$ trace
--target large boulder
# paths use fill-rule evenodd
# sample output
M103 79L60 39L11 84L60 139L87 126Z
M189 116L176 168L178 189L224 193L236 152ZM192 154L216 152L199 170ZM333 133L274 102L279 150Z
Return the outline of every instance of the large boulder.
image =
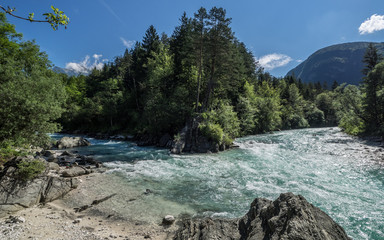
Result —
M186 239L195 240L224 239L254 240L261 239L291 239L314 240L323 240L350 239L345 232L344 229L335 222L325 213L318 208L307 202L304 197L290 193L283 193L275 201L259 198L254 200L248 213L243 218L229 220L217 219L209 219L211 218L192 220L184 220L181 225L174 238L176 240L182 240Z
M38 176L31 180L21 180L18 175L18 164L22 161L29 160L31 159L16 158L4 164L4 169L0 173L0 217L1 217L8 213L20 210L24 208L30 207L39 203L45 203L60 198L73 189L77 187L79 181L75 178L65 178L50 174L51 165L43 159L35 159L45 164L45 170Z
M74 166L71 167L63 171L62 174L63 177L75 177L91 173L91 170L89 170L83 167L74 165Z
M91 144L88 140L82 137L63 137L58 141L56 145L58 149L64 149L76 147L86 146L90 146Z

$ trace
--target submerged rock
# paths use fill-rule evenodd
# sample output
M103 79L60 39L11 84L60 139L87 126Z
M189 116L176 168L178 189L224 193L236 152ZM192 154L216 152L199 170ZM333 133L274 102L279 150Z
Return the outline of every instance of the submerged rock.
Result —
M58 141L56 145L58 149L63 149L77 147L86 146L90 146L91 144L88 140L82 137L63 137Z
M343 228L331 219L328 215L318 208L309 203L304 197L290 193L283 193L274 202L263 198L256 198L253 202L249 211L244 217L230 220L205 218L207 219L187 220L183 221L180 228L175 235L174 240L182 240L186 239L197 240L222 239L256 240L259 239L288 239L323 240L350 239L345 232Z

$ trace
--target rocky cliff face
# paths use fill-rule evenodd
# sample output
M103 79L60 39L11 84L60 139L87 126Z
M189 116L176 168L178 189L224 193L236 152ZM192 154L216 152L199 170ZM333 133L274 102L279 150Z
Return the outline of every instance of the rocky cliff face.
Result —
M289 76L294 76L301 79L302 81L307 83L311 82L314 83L319 82L323 84L325 80L330 88L335 80L340 84L345 83L356 85L361 83L363 75L361 71L364 68L363 57L369 44L368 42L354 42L352 43L338 44L321 49L315 52L295 68L291 70L286 74ZM384 53L384 43L373 43L378 48L379 52Z
M24 159L20 158L15 158L5 164L4 169L0 173L0 217L9 212L14 212L41 203L49 202L64 196L66 194L73 189L77 187L79 181L75 178L68 178L62 177L52 172L56 172L55 168L59 168L57 164L49 163L44 159L40 158L36 159L46 164L46 170L37 177L32 180L26 181L21 181L17 176L17 164Z
M258 198L254 200L248 213L242 218L230 220L216 219L212 219L184 220L174 238L174 240L188 240L235 239L241 240L277 239L327 240L346 239L350 239L345 232L344 229L335 222L325 213L318 208L307 202L304 197L290 193L280 194L280 197L274 201Z

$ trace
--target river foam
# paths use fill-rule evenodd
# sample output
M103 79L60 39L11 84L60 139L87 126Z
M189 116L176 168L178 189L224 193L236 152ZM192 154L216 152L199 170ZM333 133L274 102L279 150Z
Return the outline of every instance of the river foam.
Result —
M170 155L167 150L147 147L141 148L132 143L122 142L92 140L94 146L76 149L81 153L90 154L104 162L109 169L109 174L114 175L119 187L115 189L121 192L134 190L139 195L150 189L152 193L149 202L148 196L138 201L135 206L123 214L138 214L148 208L152 208L147 217L140 215L142 220L155 219L168 212L193 216L230 217L239 217L245 214L254 198L259 197L275 199L283 192L290 192L303 195L307 200L327 213L337 222L344 227L349 235L355 239L384 239L384 166L368 153L376 151L377 147L369 146L357 139L346 135L337 128L322 128L287 131L241 138L236 141L240 148L216 154Z

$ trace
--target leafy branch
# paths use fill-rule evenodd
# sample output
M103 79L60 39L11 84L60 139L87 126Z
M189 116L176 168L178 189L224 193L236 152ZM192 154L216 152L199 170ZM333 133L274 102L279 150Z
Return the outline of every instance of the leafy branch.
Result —
M53 29L53 30L57 30L60 25L64 26L66 30L68 23L69 25L69 18L65 15L63 11L61 11L53 6L51 6L51 8L53 12L48 13L44 13L43 16L45 16L45 20L38 20L34 19L34 13L29 13L28 17L25 17L19 16L13 13L17 10L14 8L1 6L0 4L0 9L4 11L5 13L17 18L24 20L26 20L32 22L45 22L50 24Z

